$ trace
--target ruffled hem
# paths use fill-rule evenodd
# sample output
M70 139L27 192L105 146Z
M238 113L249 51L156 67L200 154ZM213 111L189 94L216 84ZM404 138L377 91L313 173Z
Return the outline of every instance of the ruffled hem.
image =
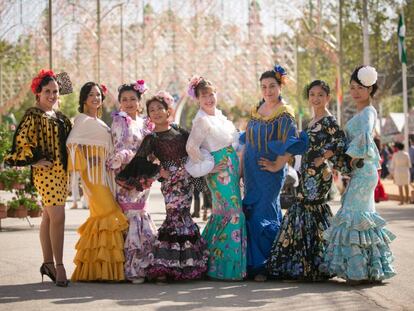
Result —
M128 227L127 219L119 210L104 217L89 217L87 221L77 230L81 236L75 247L77 251L74 261L76 268L72 275L72 281L121 281L125 279L123 265L125 260L123 250L124 242L123 237L123 233Z
M188 267L181 269L176 268L167 266L162 264L158 264L160 265L155 265L148 268L147 274L151 276L150 279L155 279L161 277L167 277L167 279L171 279L176 281L185 280L193 280L202 278L207 268L206 266L200 266Z
M286 141L284 142L280 140L268 142L268 147L270 151L277 155L283 155L287 152L293 155L299 155L304 153L308 149L309 141L306 131L300 132L299 137L292 136L288 137Z
M129 228L128 233L125 239L124 249L125 255L125 277L129 280L145 277L146 273L145 269L148 268L151 263L150 254L152 250L152 246L156 237L156 228L149 215L144 211L130 211L127 212L129 223Z
M284 279L307 280L315 281L328 279L330 275L319 271L319 267L323 260L325 248L325 244L322 237L323 233L329 226L329 220L332 215L330 208L328 204L309 205L298 202L289 209L284 218L281 230L273 245L267 266L268 272L271 277L277 279Z
M203 238L206 240L210 254L208 264L208 270L207 275L215 279L228 280L242 280L246 275L246 234L244 214L241 212L226 216L212 214L203 232Z
M353 213L340 211L334 219L331 227L323 234L328 243L324 258L324 263L320 265L320 270L345 279L356 280L381 280L389 278L396 274L392 265L393 256L388 244L396 237L391 232L384 228L386 221L375 212L355 212Z

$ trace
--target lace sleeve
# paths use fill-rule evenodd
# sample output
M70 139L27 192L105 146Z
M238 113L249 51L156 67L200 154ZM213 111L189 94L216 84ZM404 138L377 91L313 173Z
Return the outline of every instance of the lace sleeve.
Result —
M192 161L197 162L203 161L204 158L200 150L201 145L206 138L209 129L207 123L203 118L198 118L194 123L187 142L186 147L187 152Z

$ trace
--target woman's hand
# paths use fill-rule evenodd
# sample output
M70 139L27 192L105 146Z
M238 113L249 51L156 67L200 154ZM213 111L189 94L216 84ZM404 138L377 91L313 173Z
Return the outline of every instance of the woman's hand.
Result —
M34 164L32 166L36 168L50 169L53 165L53 163L45 159L42 159L40 160Z
M210 172L210 174L219 173L217 172L224 171L226 169L227 165L225 162L222 162L216 165L215 166Z
M168 171L163 168L161 168L159 173L161 178L168 179L170 175L170 173Z
M324 163L325 159L324 157L319 157L314 159L314 163L315 167L319 167L320 166Z
M281 169L277 164L276 161L272 161L262 157L258 162L258 163L262 170L266 170L270 172L276 172Z

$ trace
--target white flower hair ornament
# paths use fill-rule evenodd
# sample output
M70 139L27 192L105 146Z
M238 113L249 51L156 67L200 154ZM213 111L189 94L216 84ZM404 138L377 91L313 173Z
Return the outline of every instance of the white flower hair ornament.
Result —
M377 82L378 75L376 70L374 67L368 66L364 66L358 70L357 76L363 86L367 87L371 87L373 85Z

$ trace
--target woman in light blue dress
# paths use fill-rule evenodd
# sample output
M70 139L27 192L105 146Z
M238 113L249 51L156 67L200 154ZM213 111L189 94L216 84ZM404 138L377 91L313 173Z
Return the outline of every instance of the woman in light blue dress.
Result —
M388 244L396 237L385 228L386 221L378 215L375 209L374 192L378 179L377 171L380 167L380 156L373 139L373 133L377 116L377 112L371 104L371 100L377 89L377 74L374 68L369 66L360 66L352 73L350 81L350 93L357 106L357 114L346 123L345 130L349 145L346 152L351 158L351 165L354 169L348 186L342 198L342 206L331 222L331 226L324 232L324 238L328 241L324 257L324 264L320 266L321 270L345 279L352 284L364 282L380 282L396 274L392 265L393 257ZM363 158L363 167L356 164Z

